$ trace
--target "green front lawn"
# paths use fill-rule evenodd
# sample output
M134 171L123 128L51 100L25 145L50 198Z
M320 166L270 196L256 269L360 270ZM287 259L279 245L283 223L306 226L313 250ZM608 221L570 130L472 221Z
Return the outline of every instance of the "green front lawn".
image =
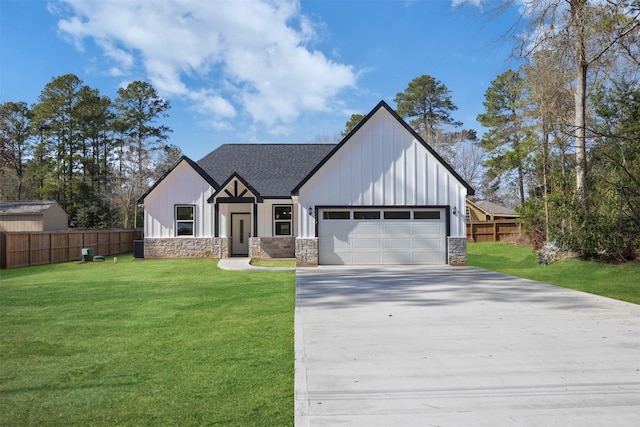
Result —
M295 272L230 272L219 270L212 260L135 260L130 256L120 256L118 265L111 262L79 264L70 263L0 271L0 426L15 426L214 425L263 425L284 426L293 424L293 330L295 295Z
M295 268L295 260L291 259L266 259L264 260L252 260L250 265L261 267L276 267Z
M468 255L468 265L577 290L634 303L640 305L640 262L631 262L623 264L605 264L577 259L566 259L550 265L543 265L539 264L535 253L531 248L500 243L469 243L467 247Z

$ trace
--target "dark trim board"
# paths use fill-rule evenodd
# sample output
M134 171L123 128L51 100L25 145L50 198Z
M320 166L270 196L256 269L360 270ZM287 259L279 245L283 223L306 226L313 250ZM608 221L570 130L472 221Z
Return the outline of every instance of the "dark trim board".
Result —
M220 199L246 199L251 198L259 202L263 201L260 195L242 176L235 172L222 184L221 184L209 198L206 202L212 203ZM238 181L243 184L246 190L238 194ZM226 188L233 180L233 185L234 193L229 192ZM220 195L223 189L229 197L219 197L219 193ZM247 192L246 189L255 197L243 197ZM242 201L237 203L243 203Z
M256 202L255 198L253 197L218 197L215 202L216 205L223 203L233 204L250 203L252 204Z

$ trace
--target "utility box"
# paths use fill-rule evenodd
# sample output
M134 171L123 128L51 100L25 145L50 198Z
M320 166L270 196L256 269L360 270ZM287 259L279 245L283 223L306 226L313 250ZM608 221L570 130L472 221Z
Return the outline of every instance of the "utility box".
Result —
M93 259L93 252L92 248L82 248L81 252L83 260L86 261L92 261Z
M143 259L144 257L144 240L134 240L133 243L133 254L134 258L139 259Z

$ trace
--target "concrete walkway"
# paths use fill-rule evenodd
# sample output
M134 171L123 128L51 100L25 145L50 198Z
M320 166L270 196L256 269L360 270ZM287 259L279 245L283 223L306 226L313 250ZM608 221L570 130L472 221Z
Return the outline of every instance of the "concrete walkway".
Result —
M296 426L563 426L640 426L640 306L472 268L441 267L427 268L346 268L320 267L297 270L297 296L295 320L295 418Z
M250 264L250 258L246 257L234 257L230 258L223 258L218 261L218 267L225 270L239 270L262 271L293 271L296 269L293 267L257 267Z

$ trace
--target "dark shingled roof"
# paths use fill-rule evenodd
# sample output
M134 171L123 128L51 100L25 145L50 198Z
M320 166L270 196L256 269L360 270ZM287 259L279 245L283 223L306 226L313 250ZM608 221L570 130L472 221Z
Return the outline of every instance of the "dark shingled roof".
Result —
M52 206L56 201L0 201L0 215L27 215L42 214Z
M218 183L224 183L234 172L239 175L258 192L259 196L268 198L281 197L291 197L292 191L336 145L332 144L224 144L197 162L200 167Z

